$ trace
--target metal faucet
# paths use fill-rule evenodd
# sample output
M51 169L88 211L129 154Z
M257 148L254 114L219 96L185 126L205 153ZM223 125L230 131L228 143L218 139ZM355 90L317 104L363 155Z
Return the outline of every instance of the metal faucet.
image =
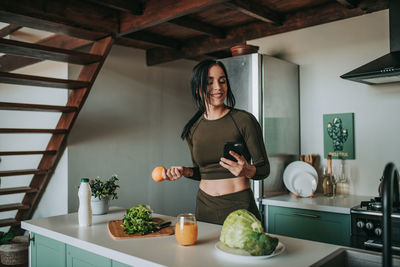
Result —
M383 189L382 193L383 209L383 259L382 259L384 267L392 267L392 248L391 229L392 231L391 222L391 218L392 210L393 206L398 207L400 206L399 199L399 177L397 169L393 163L388 163L385 167L383 175L382 187Z

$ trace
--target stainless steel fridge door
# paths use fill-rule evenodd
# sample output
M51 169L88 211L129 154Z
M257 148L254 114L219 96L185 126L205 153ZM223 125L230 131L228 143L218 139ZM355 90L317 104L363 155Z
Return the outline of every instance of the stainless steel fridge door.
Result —
M262 115L264 139L266 146L271 168L270 176L264 180L264 196L265 194L285 191L282 177L285 167L291 162L298 159L300 151L300 118L299 95L299 84L298 65L283 60L268 56L263 56L263 72Z
M261 114L260 110L261 84L261 54L249 54L230 58L226 58L221 60L226 67L231 88L236 100L236 108L251 112L258 120Z

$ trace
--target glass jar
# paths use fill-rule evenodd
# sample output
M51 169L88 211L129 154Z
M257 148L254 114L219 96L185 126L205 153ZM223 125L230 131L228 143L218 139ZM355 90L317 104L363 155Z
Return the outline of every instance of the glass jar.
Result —
M347 178L345 174L344 165L344 160L342 160L339 166L338 174L337 191L337 195L340 196L345 197L349 195L349 183Z
M196 242L198 234L198 229L196 219L194 214L188 213L184 213L186 214L179 214L177 217L177 222L175 226L175 236L178 243L183 246L187 246L192 245Z

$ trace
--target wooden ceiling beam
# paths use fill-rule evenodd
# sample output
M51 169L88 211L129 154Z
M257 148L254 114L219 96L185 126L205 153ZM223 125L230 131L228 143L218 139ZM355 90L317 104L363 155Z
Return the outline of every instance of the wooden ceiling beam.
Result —
M144 49L142 50L149 49L149 47L159 47L148 43L133 39L122 37L117 37L119 38L115 39L115 43L113 44L118 45L133 48Z
M21 26L11 24L7 26L6 26L1 29L0 30L0 38L2 38L9 35L18 30L23 27Z
M210 7L217 4L226 2L229 0L195 0L197 1L189 0L148 0L144 13L140 16L134 15L128 12L121 14L120 34L121 36L138 31L175 19Z
M283 16L277 12L270 9L266 7L261 5L253 0L234 0L225 4L226 5L233 9L235 9L241 12L242 13L255 18L261 21L278 25L282 25L283 20Z
M62 1L40 0L19 0L17 1L0 1L0 21L8 23L41 30L92 40L96 40L118 31L118 12L108 8L76 0Z
M348 8L356 8L360 1L358 0L335 0L339 3L344 6Z
M225 30L206 23L186 17L179 17L181 18L174 19L169 21L169 23L182 27L193 30L197 31L204 34L218 38L225 38L226 34Z
M280 26L258 22L228 30L226 39L219 39L211 37L201 38L197 38L190 40L183 45L180 50L157 48L150 49L146 51L146 55L147 65L151 66L183 58L193 58L205 54L220 50L227 49L235 45L244 43L249 40L300 29L312 26L361 15L389 8L388 7L388 2L377 1L373 0L365 0L359 3L358 8L350 9L346 8L333 2L307 10L303 10L286 16L284 25Z
M87 0L87 1L100 5L110 8L125 12L129 12L135 15L142 15L144 11L146 3L145 4L146 0L128 0L130 1L122 0Z
M139 31L141 32L137 32L126 35L123 37L126 38L133 39L142 42L162 47L169 48L180 49L181 45L181 43L177 40L167 37L145 32L143 31Z

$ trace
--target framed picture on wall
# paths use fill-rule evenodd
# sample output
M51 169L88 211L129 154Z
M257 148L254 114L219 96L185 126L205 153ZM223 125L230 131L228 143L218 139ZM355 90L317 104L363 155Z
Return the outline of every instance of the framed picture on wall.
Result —
M333 159L355 159L354 126L354 113L340 113L336 114L324 114L323 117L324 148L324 158L327 158L328 155L331 155Z

